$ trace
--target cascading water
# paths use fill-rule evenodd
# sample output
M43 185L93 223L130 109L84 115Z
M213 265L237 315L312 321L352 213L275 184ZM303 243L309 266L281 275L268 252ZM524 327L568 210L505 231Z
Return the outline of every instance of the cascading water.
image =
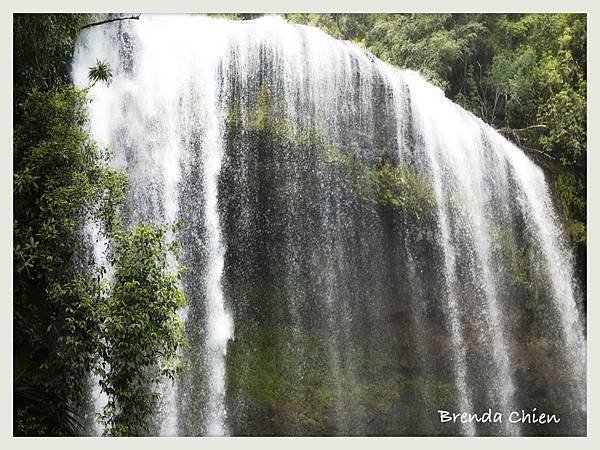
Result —
M585 326L572 265L542 172L518 149L470 113L453 104L416 73L394 69L351 43L338 41L313 28L289 24L277 16L242 22L198 16L142 16L139 20L116 22L83 31L72 66L76 85L86 85L88 68L99 58L111 64L114 78L110 87L96 85L91 91L91 129L97 141L114 149L114 165L126 171L132 184L125 211L129 223L183 220L183 287L190 304L182 312L189 343L183 354L185 365L175 387L165 383L155 432L165 435L304 435L327 434L392 435L585 434ZM564 418L553 430L541 430L528 423L439 423L437 410L484 413L489 409L506 413L541 408Z

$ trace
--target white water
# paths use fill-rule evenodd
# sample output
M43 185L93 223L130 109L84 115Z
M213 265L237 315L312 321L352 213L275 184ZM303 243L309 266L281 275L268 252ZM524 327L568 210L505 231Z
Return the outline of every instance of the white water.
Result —
M208 411L207 434L211 436L222 435L226 433L226 413L224 405L225 387L225 360L227 341L233 337L233 325L230 316L225 309L221 281L224 263L224 250L221 237L218 208L218 178L221 167L222 154L221 123L222 118L216 106L218 104L216 82L212 79L205 80L205 86L209 86L213 89L204 92L203 101L210 107L214 105L214 109L208 109L203 119L206 129L203 148L205 207L205 224L207 231L208 266L206 277L206 286L208 333L207 337L208 357L210 372L210 387L208 401ZM218 74L214 73L215 79Z
M93 258L98 267L102 267L107 271L102 274L102 279L109 284L113 282L114 273L111 266L107 260L107 249L109 242L101 232L100 228L97 223L92 222L88 222L85 227L85 231L86 239L93 245ZM101 389L100 382L100 378L98 374L92 373L90 380L91 395L93 403L95 407L92 412L94 426L93 433L96 436L101 436L104 430L98 419L100 414L108 402L108 398L105 392Z
M476 275L480 288L483 292L486 304L489 337L492 341L493 357L501 380L497 400L502 411L510 411L515 406L513 398L514 386L509 354L503 332L504 325L497 304L496 283L493 277L490 262L488 237L490 233L485 222L485 206L490 202L483 177L487 175L483 165L481 134L489 131L474 123L460 134L455 131L476 120L443 97L442 92L426 84L416 74L404 73L413 100L411 104L423 137L423 147L422 151L426 153L433 177L438 201L442 245L445 250L445 267L448 286L448 306L457 356L456 370L457 384L464 405L462 411L472 410L464 381L466 376L464 346L462 342L462 333L458 318L460 306L455 292L456 274L455 245L449 229L447 205L450 196L458 196L469 209L462 220L466 222L463 239L468 239L474 251L475 266L480 268L480 273ZM518 429L513 426L510 433L518 433ZM473 433L475 428L469 428L467 433Z
M544 259L540 263L548 273L548 278L551 285L553 302L559 312L560 322L560 333L564 340L574 378L583 381L579 384L578 397L572 407L582 413L586 413L586 390L583 382L586 378L587 359L586 354L586 339L582 322L575 298L576 289L572 271L572 258L570 253L565 247L561 230L557 227L558 219L552 207L549 193L545 184L542 171L536 167L528 167L527 162L523 154L505 142L500 142L501 147L505 149L509 163L518 176L520 191L518 203L523 215L530 219L530 231L532 238L536 240L541 250Z
M251 102L265 77L279 88L287 117L295 130L318 129L327 142L368 158L377 129L376 114L384 106L376 104L374 83L379 80L390 93L384 99L396 122L395 152L399 160L411 163L432 180L437 200L437 238L443 253L441 268L445 285L444 307L452 346L452 364L460 411L472 411L474 402L471 384L479 377L469 360L468 333L475 333L477 341L491 352L489 361L479 362L496 382L488 387L487 396L496 408L507 411L516 407L513 353L504 296L493 262L492 222L512 218L515 201L527 224L529 238L542 257L534 262L547 273L564 343L565 363L580 389L573 406L585 413L585 338L577 302L572 266L541 170L519 150L478 119L447 100L441 92L412 72L393 69L350 43L337 41L311 27L293 26L274 16L248 22L233 22L197 16L142 16L140 20L98 27L83 32L74 63L74 80L79 87L87 83L87 71L98 57L112 66L115 80L109 88L99 84L92 89L93 102L90 108L92 133L101 144L113 146L116 166L126 170L132 182L132 194L128 203L130 220L170 221L182 215L182 209L195 211L202 220L203 232L197 244L205 253L206 267L192 267L193 274L202 280L204 306L206 327L204 347L207 372L203 435L228 435L225 365L227 346L233 336L233 320L222 288L226 250L220 213L219 178L223 164L237 164L247 172L244 161L224 161L224 125L229 101L235 96L243 102ZM337 279L332 265L322 274L326 284L323 303L330 327L342 326L340 336L351 333L352 319L346 304L335 304ZM180 434L177 403L178 389L166 384L163 393L166 400L161 435ZM180 205L181 186L194 182L184 171L202 179L196 197ZM340 343L333 335L329 341L332 372L340 373ZM323 205L326 228L344 229L338 212ZM330 243L328 264L343 267L341 250ZM288 299L295 322L301 321L296 297ZM289 216L301 214L293 194L287 205ZM474 424L463 424L462 434L477 435ZM249 215L248 204L239 204L240 221ZM409 124L416 128L416 144L410 145ZM517 426L503 428L503 434L520 434ZM284 261L295 275L296 257ZM342 324L336 325L334 311L341 311ZM515 198L508 195L508 186L515 186Z

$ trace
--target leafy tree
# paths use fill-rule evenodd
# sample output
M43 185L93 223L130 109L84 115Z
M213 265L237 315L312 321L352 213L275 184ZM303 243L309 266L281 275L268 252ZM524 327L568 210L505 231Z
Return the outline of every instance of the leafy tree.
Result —
M87 18L83 15L54 14L50 15L14 15L14 97L13 198L15 207L13 219L14 357L14 433L18 435L68 435L81 434L83 426L78 409L84 399L86 378L98 347L98 315L96 304L98 290L94 267L86 261L87 248L81 234L85 221L98 221L109 231L115 226L118 205L123 199L126 183L124 177L109 167L109 152L96 146L85 129L87 118L87 97L68 83L67 67L79 27Z
M14 66L13 64L15 114L19 116L21 103L29 93L35 90L47 91L61 86L68 82L68 65L71 59L79 29L89 19L89 15L79 14L14 14L13 19L13 46Z
M366 34L367 48L382 59L396 66L418 70L430 81L446 90L450 88L452 70L457 65L471 52L478 37L486 31L483 24L466 16L454 16L450 14L392 14L380 19L372 29Z
M481 79L482 84L487 84L505 92L500 115L503 128L510 132L506 135L531 154L546 170L569 235L578 256L578 266L580 277L585 283L586 261L586 152L587 143L586 128L586 20L583 14L531 14L527 15L502 15L497 18L490 45L495 55L488 71ZM504 78L493 76L499 72L505 72ZM501 125L498 119L491 124Z
M365 38L367 33L375 23L377 15L369 14L351 14L329 13L324 14L308 13L289 13L284 16L289 22L296 23L305 24L317 27L333 37L338 39L351 40L360 45L365 46Z
M169 254L178 252L179 246L178 241L167 242L167 227L140 225L118 236L114 255L115 279L112 294L107 298L103 313L104 320L101 335L105 344L102 349L102 364L99 370L102 388L108 395L108 403L104 409L102 419L106 427L106 434L115 436L132 435L145 435L149 430L149 421L153 414L159 397L158 386L163 377L174 378L177 370L177 352L184 341L184 329L176 311L184 305L185 297L178 286L179 272L170 273L169 268Z
M88 249L81 233L86 221L97 221L109 231L117 225L117 209L124 196L126 185L125 177L108 166L109 153L96 146L85 129L87 100L84 93L67 85L47 92L32 92L20 106L23 119L16 123L14 133L14 279L15 421L15 434L65 435L75 433L75 410L82 400L86 378L98 346L98 314L96 303L98 289L93 265L86 258Z

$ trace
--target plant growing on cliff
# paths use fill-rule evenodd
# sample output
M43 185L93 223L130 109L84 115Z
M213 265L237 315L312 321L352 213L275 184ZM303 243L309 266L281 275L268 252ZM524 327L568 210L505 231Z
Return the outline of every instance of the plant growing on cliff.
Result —
M132 435L142 435L148 432L150 419L155 410L159 395L158 386L163 377L174 378L177 370L177 353L184 341L183 325L177 313L184 304L185 298L179 287L179 272L169 270L169 255L178 253L179 241L167 241L167 234L170 228L163 226L140 225L118 235L114 257L115 277L112 292L105 305L101 335L104 343L102 353L103 360L100 370L102 389L108 394L108 402L103 412L102 419L106 427L106 434L115 436Z
M386 161L381 162L378 166L361 161L334 148L329 148L325 158L327 163L340 174L343 186L363 201L384 207L395 209L412 220L424 226L430 222L435 210L436 200L434 191L430 181L425 177L418 174L414 169L407 165L393 165Z

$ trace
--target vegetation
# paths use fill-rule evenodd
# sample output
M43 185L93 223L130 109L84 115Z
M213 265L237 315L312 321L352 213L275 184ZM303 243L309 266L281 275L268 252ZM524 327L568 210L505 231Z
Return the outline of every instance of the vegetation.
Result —
M271 435L280 433L296 435L330 435L336 432L335 415L332 409L337 405L353 405L355 419L359 425L370 419L396 415L402 402L414 401L413 405L418 408L449 408L455 400L455 392L450 380L438 380L419 378L398 368L389 351L358 348L351 353L352 360L346 362L335 378L331 377L332 351L325 341L303 330L280 326L241 327L240 335L230 347L227 360L229 377L228 384L228 395L234 398L239 394L244 400L244 408L248 411L244 417L244 423L235 423L234 427L244 433ZM358 429L345 431L351 434L360 434ZM234 421L238 418L232 407ZM415 400L407 400L410 395Z
M156 388L164 377L173 380L178 368L177 360L178 350L184 342L183 326L176 311L185 304L185 298L178 286L179 274L169 272L169 254L179 252L179 242L166 242L167 227L135 226L131 231L120 236L115 251L115 279L111 294L105 302L102 316L105 318L101 328L101 336L106 345L102 347L101 386L108 396L108 403L104 409L102 419L106 429L106 434L120 436L148 434L149 418L154 414L159 394Z
M393 165L386 161L380 162L378 167L371 167L367 164L351 156L345 155L336 149L330 148L327 154L327 161L335 169L339 170L343 184L363 201L384 207L392 208L419 224L419 226L426 227L434 222L433 218L436 205L435 193L431 184L426 178L418 175L415 170L406 165Z
M161 361L167 363L180 342L180 329L172 311L183 302L181 292L175 287L176 279L165 271L165 257L174 248L164 242L164 229L146 226L127 232L121 225L120 208L127 190L127 180L123 174L110 167L110 152L97 146L87 131L87 89L78 90L68 81L67 68L78 31L91 18L86 15L53 14L49 15L14 15L14 174L13 178L14 212L13 220L14 354L14 434L31 436L83 435L82 408L86 400L88 376L102 356L111 366L100 371L112 402L103 419L114 426L115 433L137 432L140 428L127 428L130 422L142 428L153 401L130 397L130 386L155 379L143 377L136 372ZM115 257L116 283L112 292L100 280L108 268L97 266L92 260L88 242L84 238L84 227L94 221L107 237L117 240ZM140 348L147 348L143 363L130 372L124 372L118 360L120 356L142 355ZM90 83L109 82L111 75L109 66L99 61L90 71ZM123 313L139 327L137 334L121 334ZM133 315L141 306L151 317ZM166 365L162 373L172 374L173 368ZM124 360L127 365L139 360Z

